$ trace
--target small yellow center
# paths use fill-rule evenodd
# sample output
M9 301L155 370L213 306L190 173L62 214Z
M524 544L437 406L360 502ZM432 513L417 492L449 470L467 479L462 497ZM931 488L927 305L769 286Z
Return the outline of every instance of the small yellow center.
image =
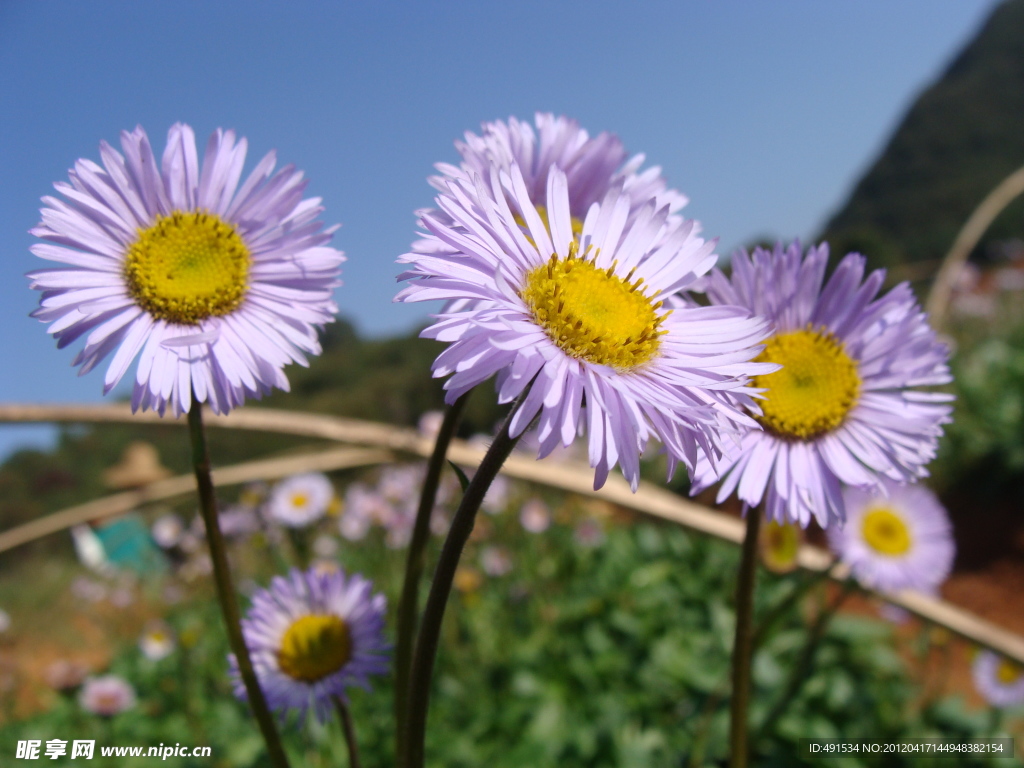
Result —
M862 535L865 542L878 553L887 556L895 557L903 555L909 550L912 544L911 533L902 517L888 508L880 507L872 509L864 515L862 522Z
M667 332L658 328L669 313L658 314L662 302L652 303L640 288L644 278L631 282L633 271L625 279L614 274L614 266L601 270L585 255L580 257L577 244L573 243L567 258L563 260L553 254L547 263L529 272L520 294L534 318L554 343L570 356L592 363L610 366L621 372L633 370L655 357L660 347L660 336Z
M306 506L308 502L308 497L306 493L298 492L293 494L291 498L292 504L295 508L301 508Z
M801 540L800 530L797 526L787 523L779 523L773 520L765 526L763 556L767 567L771 570L778 572L784 572L795 568Z
M294 621L284 634L277 654L279 666L283 672L293 679L308 683L313 683L336 672L350 661L352 652L350 631L345 621L334 615L306 615Z
M997 669L996 674L997 680L1004 685L1011 685L1016 683L1024 673L1024 669L1018 664L1007 659L1002 659Z
M246 293L251 256L248 248L234 227L216 215L201 211L184 212L176 211L168 216L159 216L153 226L139 231L138 238L127 250L124 271L128 292L137 304L155 318L178 324L195 325L209 317L227 315L239 307Z
M760 403L764 414L758 419L765 429L781 437L804 440L814 439L840 426L854 405L859 394L861 382L855 362L847 355L842 344L823 329L814 331L810 326L806 329L777 335L769 339L763 352L755 360L759 362L771 362L784 366L779 371L754 377L755 386L766 388L765 400Z

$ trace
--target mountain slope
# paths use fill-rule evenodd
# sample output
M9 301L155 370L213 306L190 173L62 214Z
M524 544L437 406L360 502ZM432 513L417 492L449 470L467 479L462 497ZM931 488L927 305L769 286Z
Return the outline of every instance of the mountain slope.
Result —
M856 186L849 200L828 224L823 236L832 242L836 253L860 249L879 267L941 258L970 212L993 187L1024 163L1024 0L1008 0L996 8L977 35L955 59L941 78L918 97L878 160ZM995 221L985 241L1024 236L1024 201L1017 201Z

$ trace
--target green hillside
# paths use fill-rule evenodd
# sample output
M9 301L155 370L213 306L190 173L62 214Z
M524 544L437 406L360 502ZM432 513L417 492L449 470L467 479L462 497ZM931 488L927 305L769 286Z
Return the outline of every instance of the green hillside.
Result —
M999 181L1024 164L1024 0L1008 0L999 5L977 35L950 65L944 74L915 101L879 158L856 186L849 200L828 224L823 236L833 243L834 252L861 251L878 267L940 259L975 206ZM1024 201L1019 200L998 217L979 249L982 255L993 241L1022 237L1024 230Z

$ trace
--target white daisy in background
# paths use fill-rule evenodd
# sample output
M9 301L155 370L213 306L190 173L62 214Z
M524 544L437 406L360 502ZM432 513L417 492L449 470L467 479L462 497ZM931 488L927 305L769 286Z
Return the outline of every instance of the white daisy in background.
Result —
M425 464L403 464L399 465L389 465L382 470L377 484L377 490L390 504L397 506L414 505L418 503L419 491L426 469Z
M334 488L327 476L321 473L306 473L289 477L274 486L269 495L264 508L265 514L272 520L286 527L297 528L305 527L324 517L335 496Z
M511 481L506 476L499 474L494 479L487 491L481 503L481 508L489 514L494 515L502 513L508 504L512 485Z
M112 717L135 706L137 700L134 688L128 681L114 674L87 679L79 692L79 703L87 712L104 717Z
M321 353L317 330L332 320L337 308L332 299L344 255L327 245L335 228L322 229L319 198L303 199L303 176L290 165L272 175L276 154L267 154L239 187L248 142L220 128L210 138L201 164L191 127L178 123L170 128L166 150L159 165L142 127L121 134L124 157L104 141L99 147L103 166L81 158L69 172L69 182L54 185L65 199L43 197L42 221L31 233L49 242L32 246L34 255L71 266L30 272L31 287L43 293L34 316L48 323L60 349L85 336L85 346L73 362L83 375L112 355L104 380L104 393L115 387L138 356L132 407L176 414L188 411L192 396L221 413L277 388L289 389L282 368L292 362L307 365L306 356Z
M185 530L184 522L179 515L172 513L160 515L153 523L150 531L154 542L163 549L170 549L176 547L180 542Z
M551 512L549 508L541 499L535 497L526 501L523 505L520 511L520 523L525 530L532 533L541 533L545 531L550 527L551 521Z
M541 457L586 431L596 487L603 485L612 466L619 464L634 489L639 481L639 458L652 436L667 447L672 469L677 461L692 469L700 453L719 454L722 428L754 423L731 404L747 392L743 376L772 371L776 366L752 363L768 330L766 324L745 311L718 307L666 309L663 300L685 288L714 264L713 245L694 235L694 224L670 215L670 206L652 198L633 213L634 202L618 182L588 209L581 225L573 222L568 174L554 164L546 174L545 210L540 212L517 162L485 177L474 173L448 179L437 202L444 216L423 212L419 221L427 236L399 261L412 265L400 278L410 283L395 299L401 301L443 300L449 303L422 336L450 343L433 364L434 376L445 376L448 403L497 373L498 401L505 403L526 395L509 427L515 438L537 417Z
M355 541L364 539L374 523L381 523L393 514L390 506L381 494L364 483L350 483L346 489L343 510L339 520L339 529L344 538Z
M1024 704L1024 667L990 650L985 649L979 651L972 664L972 676L976 687L990 705L1003 708L1014 707Z
M867 587L883 591L910 589L934 593L951 571L955 555L955 546L952 527L945 509L929 489L921 485L899 485L887 480L881 492L852 488L845 489L843 493L847 516L846 525L830 527L827 531L830 546L843 562L848 563L855 578Z
M370 676L387 672L387 645L383 638L384 617L386 606L384 595L372 593L373 583L357 574L348 576L340 570L300 571L293 569L287 578L275 577L268 589L258 591L253 595L251 607L242 623L246 643L250 650L255 671L271 709L283 713L296 709L301 720L310 709L323 721L330 717L336 696L347 701L346 689L353 685L368 689ZM238 673L235 658L230 656L231 672L236 695L245 699L245 688Z
M158 661L170 655L175 647L175 640L173 631L164 622L156 621L148 624L139 639L139 646L144 656L152 661Z
M260 530L261 524L258 512L252 506L239 502L225 505L218 513L218 525L223 536L229 540L243 540ZM205 522L201 514L197 514L191 525L192 532L196 537L205 538L206 534Z
M482 570L488 575L494 577L498 577L506 575L511 572L513 565L512 559L507 549L499 546L486 546L481 550L480 557L480 562Z
M719 503L734 492L750 508L764 501L767 519L794 522L806 527L813 515L824 529L845 519L841 485L879 489L884 479L908 483L927 474L925 466L935 456L942 425L950 420L949 395L918 389L950 382L947 347L938 341L906 282L877 299L885 274L880 269L864 278L865 258L857 253L845 256L826 283L827 245L809 249L805 259L798 242L784 249L780 243L772 252L757 247L751 256L742 251L732 257L730 278L715 269L707 284L707 295L715 305L741 305L772 323L775 331L758 359L782 365L778 372L754 377L757 386L766 389L758 411L752 411L761 428L749 429L718 468L705 461L698 469L693 487L694 494L721 479Z

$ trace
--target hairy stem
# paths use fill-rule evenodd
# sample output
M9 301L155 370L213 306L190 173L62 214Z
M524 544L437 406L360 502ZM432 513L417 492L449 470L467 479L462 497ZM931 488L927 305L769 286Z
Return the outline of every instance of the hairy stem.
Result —
M730 768L746 768L748 761L748 715L750 695L753 640L753 609L755 580L757 567L758 535L763 511L759 508L747 510L746 532L742 546L741 561L738 576L736 596L736 620L732 664L732 688L730 734Z
M445 413L425 475L407 556L403 587L397 611L397 638L395 650L395 681L394 706L397 761L400 766L405 762L405 731L409 694L409 684L419 605L419 586L425 565L425 550L430 537L430 520L448 447L454 434L470 393L467 392L445 409Z
M201 405L193 396L188 415L193 464L212 563L218 599L225 622L230 646L235 656L251 707L267 746L271 761L275 768L288 768L289 764L272 715L261 690L242 632L241 618L227 556L225 541L220 529L213 484L202 419Z
M477 512L490 485L518 440L509 436L509 425L518 407L517 403L486 454L468 487L456 512L440 555L423 615L411 669L406 729L406 768L422 768L424 763L426 724L429 705L430 687L443 617L457 567L463 550L473 528Z

